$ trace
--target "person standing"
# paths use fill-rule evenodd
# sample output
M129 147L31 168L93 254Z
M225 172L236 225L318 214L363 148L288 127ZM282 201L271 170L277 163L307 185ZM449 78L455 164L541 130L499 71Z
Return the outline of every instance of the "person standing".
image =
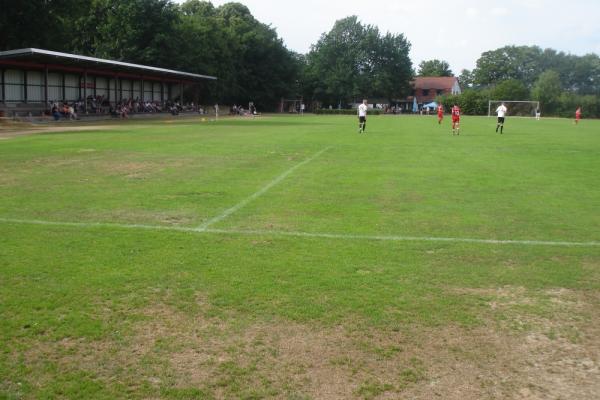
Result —
M581 106L579 106L576 111L575 114L575 122L576 126L578 124L580 120L582 115Z
M452 131L453 135L459 135L460 133L460 118L461 112L460 107L456 104L455 103L451 110L452 120Z
M438 123L439 124L441 125L443 118L444 113L444 109L442 104L439 104L437 109Z
M507 108L504 103L500 103L502 104L496 109L497 116L497 120L496 133L498 132L498 129L500 129L500 133L503 134L503 128L505 120L505 116L507 112Z
M219 106L217 102L214 106L215 114L215 120L218 120L219 114Z
M368 107L367 103L367 99L364 99L362 103L358 107L359 129L359 133L361 133L365 132L366 128L366 120Z

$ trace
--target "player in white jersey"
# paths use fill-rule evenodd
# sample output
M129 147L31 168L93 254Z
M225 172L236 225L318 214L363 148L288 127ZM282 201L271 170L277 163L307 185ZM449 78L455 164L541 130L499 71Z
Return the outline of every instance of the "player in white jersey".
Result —
M504 103L500 103L502 104L496 109L496 111L498 118L496 129L496 133L497 133L499 128L500 128L500 133L503 134L503 128L505 120L505 116L507 112L507 108Z
M362 105L361 103L358 107L359 127L359 133L361 133L365 132L366 128L366 120L368 107L367 103L367 99L364 99Z

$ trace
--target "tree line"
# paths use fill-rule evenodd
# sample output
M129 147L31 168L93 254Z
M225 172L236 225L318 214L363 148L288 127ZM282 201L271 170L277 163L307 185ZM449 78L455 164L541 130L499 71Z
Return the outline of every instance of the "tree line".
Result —
M167 0L32 0L20 2L0 0L0 50L34 47L218 76L218 82L206 84L201 101L244 104L251 100L264 110L275 110L281 98L303 98L307 104L345 106L366 97L390 101L401 100L411 93L411 82L415 75L430 76L453 76L448 63L438 59L422 61L415 72L409 56L411 44L403 34L383 33L375 26L363 24L354 16L338 20L329 32L323 33L307 54L299 54L287 49L274 28L257 20L246 6L233 2L216 7L209 1L189 0L181 4ZM595 54L579 56L533 46L508 46L481 54L473 71L463 70L458 77L464 94L438 99L446 103L458 102L467 114L486 114L488 99L540 100L545 114L565 115L581 104L588 116L600 116L600 58Z
M251 101L265 109L274 109L280 98L295 91L302 66L299 55L287 49L274 28L255 19L247 7L239 3L228 3L216 8L208 1L190 0L178 5L170 0L33 0L14 2L0 0L0 50L34 47L148 65L219 77L218 82L205 84L201 100L206 103L217 101L229 104L246 104Z
M581 56L559 52L553 49L543 49L538 46L506 46L495 50L484 52L477 61L475 70L462 70L458 78L464 91L460 96L451 96L440 99L447 104L455 102L462 106L467 114L487 114L488 100L533 100L541 102L541 111L547 115L572 116L576 108L581 105L588 117L600 117L600 57L594 53Z

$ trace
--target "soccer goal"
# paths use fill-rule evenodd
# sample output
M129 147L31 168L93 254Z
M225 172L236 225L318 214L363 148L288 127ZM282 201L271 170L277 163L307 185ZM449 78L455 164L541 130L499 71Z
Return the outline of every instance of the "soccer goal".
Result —
M536 116L536 111L540 110L540 101L521 101L499 100L489 100L488 109L488 117L495 115L495 111L500 104L504 103L508 110L507 115L511 116L534 117Z

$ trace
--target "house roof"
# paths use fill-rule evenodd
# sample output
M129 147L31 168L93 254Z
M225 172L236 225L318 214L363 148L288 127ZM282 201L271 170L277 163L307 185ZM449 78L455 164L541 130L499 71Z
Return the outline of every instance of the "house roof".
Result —
M216 80L217 78L213 76L203 75L137 64L78 55L34 48L25 48L0 52L0 60L14 59L25 60L32 62L43 63L51 62L60 65L75 65L84 68L95 68L102 67L117 71L127 71L131 72L135 71L143 73L166 77L193 80Z
M416 77L413 82L414 89L434 89L443 90L441 89L451 90L455 84L459 79L456 77Z

